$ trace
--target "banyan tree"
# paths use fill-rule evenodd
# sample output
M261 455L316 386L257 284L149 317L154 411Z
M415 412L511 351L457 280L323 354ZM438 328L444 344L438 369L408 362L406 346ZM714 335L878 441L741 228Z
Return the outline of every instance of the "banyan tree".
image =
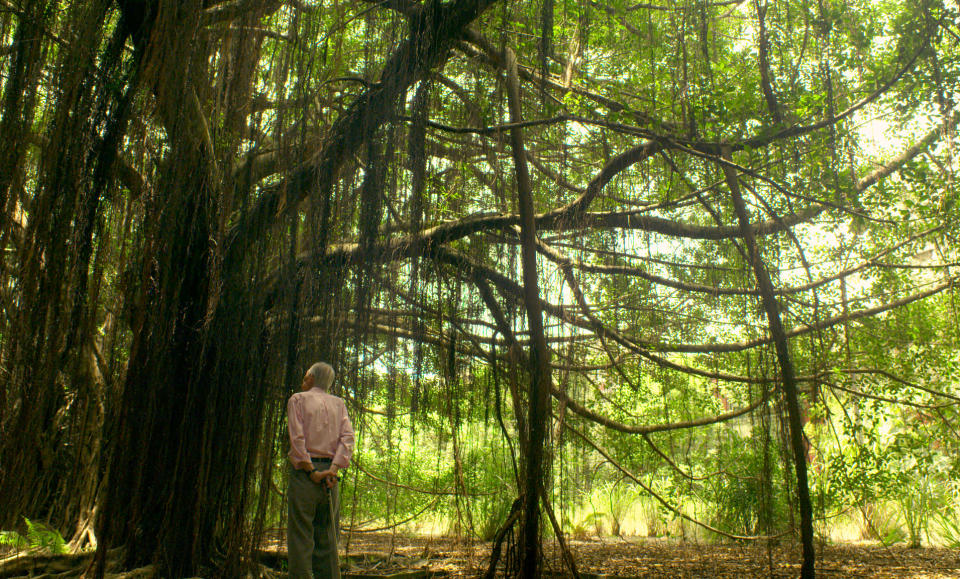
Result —
M671 516L729 538L797 541L805 578L815 573L814 529L827 508L812 498L808 466L819 460L812 432L832 419L824 410L868 397L913 408L946 407L958 400L942 383L917 381L895 356L872 355L920 303L943 316L927 338L956 347L957 213L955 103L960 85L960 6L949 1L785 0L685 0L680 2L447 0L0 0L0 249L0 529L14 528L24 516L50 521L77 548L97 546L99 570L113 548L122 547L125 567L155 563L161 576L237 576L247 568L282 497L285 401L311 361L333 363L363 441L399 439L418 429L445 432L457 513L472 509L468 424L483 424L501 449L503 487L489 568L533 578L542 571L545 536L562 541L569 529L561 516L578 460L603 461ZM651 482L657 468L689 481L755 475L759 515L743 534L721 529ZM686 467L684 440L733 424L752 430L757 460L746 466L730 457L697 475ZM352 479L355 510L378 485L403 483L402 476L373 473L361 444ZM563 548L562 566L575 573L576 559ZM956 412L931 417L956 425Z

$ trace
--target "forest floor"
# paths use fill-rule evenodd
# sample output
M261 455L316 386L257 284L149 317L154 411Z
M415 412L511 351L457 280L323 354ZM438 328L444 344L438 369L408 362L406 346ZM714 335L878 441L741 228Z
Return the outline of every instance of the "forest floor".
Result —
M799 574L800 554L794 548L739 545L700 544L666 539L631 539L569 541L580 575L585 579L644 578L718 579L749 578L796 578ZM356 534L344 538L347 551L344 579L415 579L477 577L485 573L491 549L490 543L445 537L380 534ZM817 576L830 579L866 578L881 579L923 579L960 578L960 551L938 548L909 549L901 546L863 545L824 545L818 549ZM75 555L18 557L0 562L0 578L79 577L89 568L91 553ZM285 546L279 541L273 541L262 551L260 578L285 579ZM556 547L547 546L547 577L570 577L562 567ZM110 579L143 579L156 577L149 566L135 570L107 573Z
M612 578L796 578L799 574L800 552L793 548L740 545L699 544L668 539L631 538L576 541L569 541L580 575L586 579ZM355 534L349 538L346 578L362 579L378 576L393 576L397 579L415 579L419 577L475 577L485 572L491 548L491 544L452 538L379 534ZM824 545L818 549L817 576L828 578L921 579L960 578L960 551L938 548L911 549L900 546L887 547L872 544L854 545ZM557 549L548 547L547 556L553 576L570 576L562 567Z

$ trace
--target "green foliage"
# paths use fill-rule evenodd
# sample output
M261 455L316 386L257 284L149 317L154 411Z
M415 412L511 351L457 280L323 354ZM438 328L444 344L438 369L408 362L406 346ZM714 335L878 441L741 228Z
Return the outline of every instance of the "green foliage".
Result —
M58 531L42 523L36 522L24 517L27 530L26 537L15 531L0 531L0 544L18 550L27 550L38 551L53 554L62 554L67 552L65 540Z
M575 521L568 521L565 526L575 539L582 540L592 536L603 536L603 522L608 513L595 511L591 511L586 513Z
M669 511L658 501L651 497L642 496L638 500L639 510L646 526L646 536L651 537L660 537L668 535L668 523L674 514Z
M960 512L956 508L947 510L935 514L933 520L933 526L938 536L940 544L948 548L955 549L960 549Z
M597 518L591 518L588 514L581 523L585 521L593 524L599 530L604 520L608 525L609 533L614 536L619 536L623 535L622 526L628 513L638 498L636 489L627 481L621 479L600 484L596 486L588 498L588 502L591 507L592 513Z
M868 503L861 508L864 527L861 532L863 537L877 540L887 546L904 542L908 537L908 533L903 526L898 509L886 503Z
M19 551L28 548L29 544L27 539L15 531L0 531L0 545L11 547Z
M492 540L509 515L513 501L503 496L490 495L482 497L476 503L476 511L479 516L476 531L478 536L481 540L488 541Z
M930 449L930 440L915 430L911 429L898 434L894 447L895 452L899 459L898 483L895 499L899 506L909 537L909 546L916 548L921 546L924 536L929 534L929 523L932 513L939 509L941 502L935 491L936 484L950 475L946 460Z
M942 485L942 492L940 496L940 507L934 511L930 525L933 535L932 539L939 545L953 549L960 549L960 480L953 479L949 484Z
M395 419L388 436L385 431L389 422L386 417L368 418L368 427L384 434L376 437L363 437L358 442L357 464L374 477L357 476L358 485L352 484L352 477L343 488L342 504L355 505L354 518L368 527L388 526L410 519L410 524L403 526L404 530L459 534L464 532L489 540L505 520L516 494L509 453L498 438L491 435L490 427L478 422L471 422L462 426L454 446L446 415L430 412L418 417L419 429L415 432L410 427L409 416ZM459 448L460 475L455 462L455 448ZM462 414L471 414L466 408Z
M468 502L476 536L484 540L490 540L507 518L515 498L514 485L512 481L512 473L506 468L510 461L503 447L491 440L491 444L470 450L464 458L464 470L472 474L469 478L470 491L473 495Z
M734 534L744 535L763 534L775 534L788 519L786 502L780 487L783 480L779 457L769 454L765 457L762 441L740 436L734 432L725 436L721 448L724 463L737 470L716 478L712 486L712 500L715 510L713 525L719 529Z

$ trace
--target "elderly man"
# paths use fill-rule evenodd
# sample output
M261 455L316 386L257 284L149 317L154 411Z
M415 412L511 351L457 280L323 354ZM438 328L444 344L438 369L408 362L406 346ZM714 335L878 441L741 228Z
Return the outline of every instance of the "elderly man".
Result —
M342 399L329 393L335 374L331 366L322 361L311 366L303 378L301 390L290 397L287 407L288 427L290 442L289 459L293 467L289 478L288 497L288 558L289 576L294 579L340 578L337 550L339 511L338 471L348 466L353 452L355 440L353 428Z

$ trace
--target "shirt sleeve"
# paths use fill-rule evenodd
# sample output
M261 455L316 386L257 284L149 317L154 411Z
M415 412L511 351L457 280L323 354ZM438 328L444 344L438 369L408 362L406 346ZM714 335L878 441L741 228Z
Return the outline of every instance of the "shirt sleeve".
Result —
M352 424L347 413L345 405L341 399L341 409L342 417L340 423L340 428L336 453L332 461L338 468L343 469L348 467L352 456L355 444L355 436Z
M312 461L306 449L305 437L300 405L295 394L288 401L287 407L288 429L290 444L290 450L288 454L288 458L295 468L298 467L299 463Z

